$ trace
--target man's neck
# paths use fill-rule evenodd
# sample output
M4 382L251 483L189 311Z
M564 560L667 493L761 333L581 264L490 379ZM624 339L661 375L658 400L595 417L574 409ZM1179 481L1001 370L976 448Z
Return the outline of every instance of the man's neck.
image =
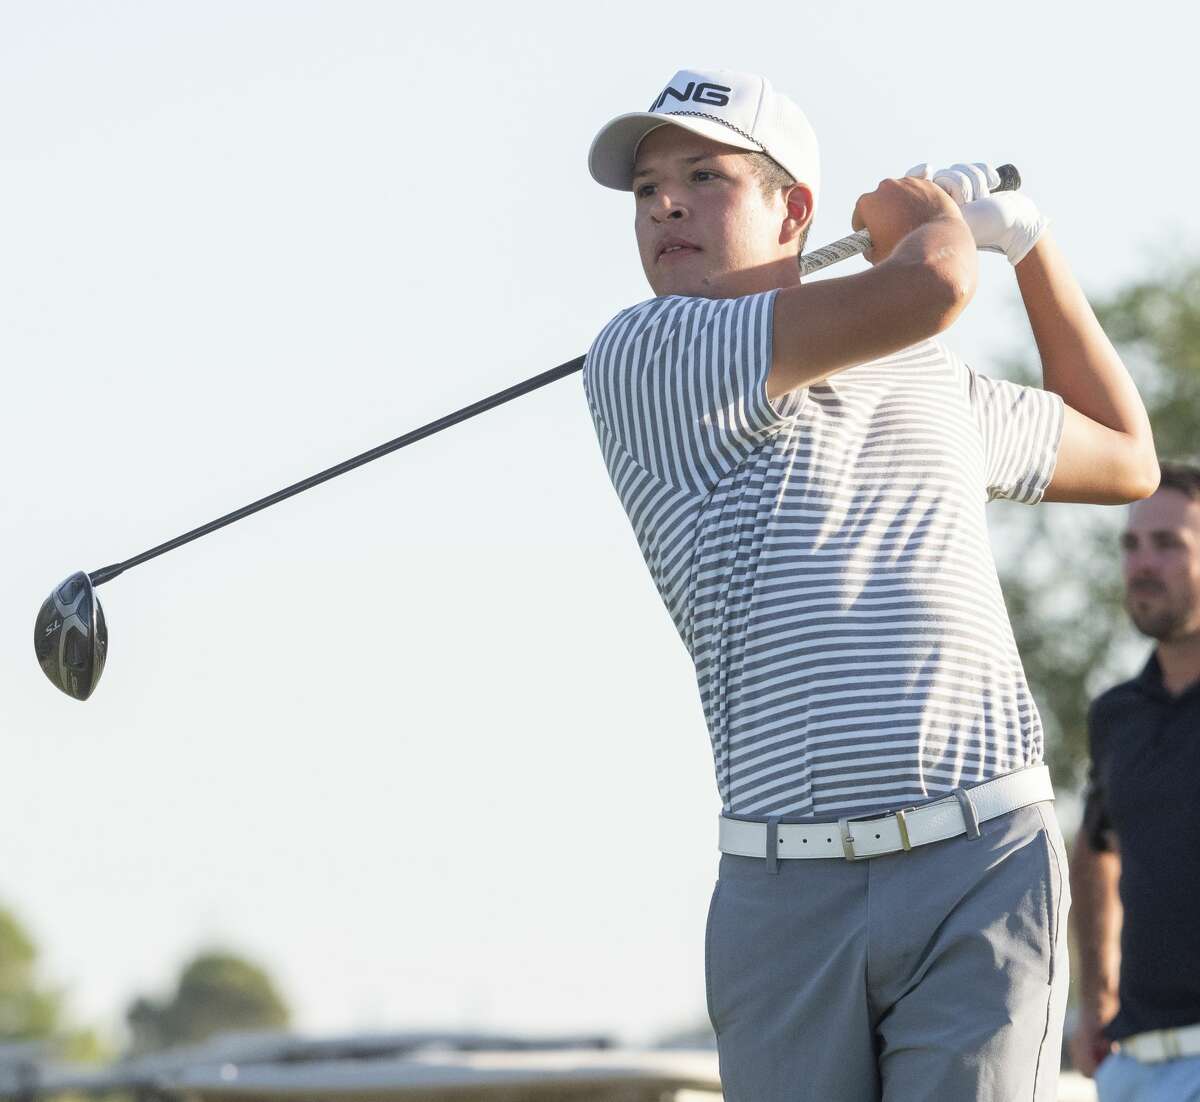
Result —
M798 285L802 281L796 255L780 257L773 261L752 268L723 274L719 282L719 291L709 297L735 298Z
M1159 642L1156 652L1163 677L1163 685L1171 695L1177 696L1181 694L1192 684L1200 679L1200 632L1175 640Z

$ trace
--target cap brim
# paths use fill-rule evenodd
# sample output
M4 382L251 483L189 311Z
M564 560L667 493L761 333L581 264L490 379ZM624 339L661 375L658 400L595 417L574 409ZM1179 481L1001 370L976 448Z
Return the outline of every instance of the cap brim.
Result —
M637 149L648 133L664 125L673 125L735 148L762 152L762 146L720 121L687 115L639 112L618 116L601 129L593 141L588 157L589 171L595 180L606 187L627 191L632 190L632 177Z

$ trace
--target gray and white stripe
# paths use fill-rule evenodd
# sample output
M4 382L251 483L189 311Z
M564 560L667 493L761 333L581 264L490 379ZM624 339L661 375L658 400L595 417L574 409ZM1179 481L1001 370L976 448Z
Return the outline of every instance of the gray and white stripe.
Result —
M987 537L984 504L996 497L1038 502L1053 472L1063 415L1057 395L978 375L933 340L770 402L765 392L771 356L773 292L740 299L661 298L625 310L604 329L588 354L583 383L606 464L660 593L694 661L724 809L734 814L854 815L920 800L1042 759L1042 729L1015 647Z

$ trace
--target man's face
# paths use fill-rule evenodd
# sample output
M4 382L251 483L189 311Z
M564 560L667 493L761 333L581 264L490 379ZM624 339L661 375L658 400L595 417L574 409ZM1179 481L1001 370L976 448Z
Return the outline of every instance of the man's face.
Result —
M796 271L795 244L779 240L790 211L782 191L766 197L746 152L667 124L651 132L640 145L634 170L635 231L644 272L656 295L687 295L713 298L738 296L778 286L782 261Z
M1149 637L1169 642L1200 633L1200 502L1170 488L1159 490L1149 498L1131 506L1128 524L1121 538L1127 610L1137 629Z

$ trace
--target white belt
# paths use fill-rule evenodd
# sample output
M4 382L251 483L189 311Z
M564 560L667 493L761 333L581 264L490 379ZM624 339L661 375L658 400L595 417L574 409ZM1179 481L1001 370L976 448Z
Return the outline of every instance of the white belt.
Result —
M978 836L978 824L1028 805L1055 799L1047 767L1039 765L1009 773L935 801L870 819L843 818L830 824L792 823L770 817L765 821L753 821L720 815L719 848L723 853L760 858L842 858L852 860L892 853L965 834ZM773 834L775 854L769 854L769 842Z
M1200 1056L1200 1024L1174 1029L1150 1031L1127 1037L1119 1042L1120 1051L1142 1063L1156 1063L1185 1057Z

